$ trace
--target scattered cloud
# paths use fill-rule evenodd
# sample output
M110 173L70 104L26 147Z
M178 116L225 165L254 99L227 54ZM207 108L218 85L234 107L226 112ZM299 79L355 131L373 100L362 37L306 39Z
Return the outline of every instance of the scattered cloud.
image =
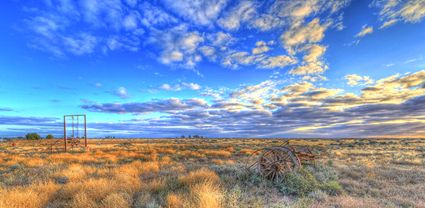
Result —
M255 54L253 55L264 53L270 50L270 49L266 42L262 41L257 41L256 43L256 47L252 49L252 54Z
M164 6L170 9L175 14L195 24L206 26L211 26L215 21L222 10L227 4L227 0L213 0L209 1L197 0L186 0L180 1L166 0L162 0Z
M306 25L296 25L291 28L287 31L282 34L281 39L284 46L287 50L291 54L295 53L295 50L297 46L307 43L315 43L321 41L324 37L324 33L326 29L328 26L328 24L321 24L319 18L315 18L310 22Z
M240 2L224 14L224 16L218 20L218 24L223 28L229 30L237 30L240 28L241 24L250 20L256 15L256 6L254 2L252 1L240 1Z
M399 0L376 0L370 5L380 9L379 16L382 23L380 29L389 27L399 22L412 23L416 23L420 21L425 15L425 2L422 0L398 1Z
M373 31L373 27L365 25L361 28L363 29L354 36L359 38L362 37L364 37L366 35L373 33L374 29Z
M162 84L159 88L163 90L170 91L179 91L187 89L192 90L200 90L201 88L202 87L198 84L194 83L180 82L182 83L173 84L175 85L164 83L166 84Z
M295 64L298 61L292 57L284 55L277 55L279 56L274 56L268 57L260 61L260 63L259 67L262 68L282 68L289 65Z
M264 69L273 68L281 68L297 63L296 59L290 56L284 55L270 56L266 56L262 54L250 54L249 52L241 51L237 51L239 52L234 52L228 55L223 60L222 64L225 66L235 68L239 67L241 65L255 65L259 68L266 68Z
M118 87L120 88L115 89L117 90L111 91L111 95L112 94L121 98L121 99L125 99L129 97L129 95L126 88L124 87Z
M325 30L343 22L339 11L350 1L322 1L318 0L304 1L275 1L268 4L256 1L243 1L231 2L224 0L200 1L201 0L175 2L168 0L149 2L133 2L129 3L118 1L87 2L58 0L58 2L45 1L42 7L26 11L29 17L25 21L26 27L30 29L31 46L61 57L72 55L79 56L88 55L99 52L105 55L120 50L135 52L149 51L159 62L179 68L195 69L198 64L204 60L221 63L233 69L239 65L256 65L260 68L282 68L292 64L296 64L298 50L308 44L314 44L319 42L323 39ZM268 42L258 40L256 46L249 51L244 51L241 47L248 38L239 35L240 29L248 29L254 32L262 32L284 27L281 37L283 52L280 47L271 47L273 40ZM318 68L319 64L307 66ZM327 67L320 66L322 71Z
M327 48L327 47L321 45L315 44L311 44L313 45L308 45L302 48L300 51L304 52L305 54L303 58L303 64L295 68L290 71L291 74L299 75L318 74L319 74L325 71L328 67L323 61L322 58Z
M154 41L161 45L163 49L160 57L160 61L165 64L179 64L182 66L189 68L193 68L197 62L201 61L201 56L198 51L199 44L204 41L204 37L200 34L196 32L188 32L187 27L183 26L178 26L166 32L164 31L159 32L154 36L158 36Z
M375 81L368 76L362 76L355 74L350 74L348 75L347 75L343 78L347 80L347 84L351 86L368 85L375 83L373 82Z

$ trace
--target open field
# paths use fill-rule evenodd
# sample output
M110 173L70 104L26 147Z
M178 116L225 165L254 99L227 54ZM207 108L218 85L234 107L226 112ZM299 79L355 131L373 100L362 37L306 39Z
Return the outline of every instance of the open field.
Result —
M0 207L176 207L425 207L425 139L395 139L291 140L291 144L306 146L322 150L323 156L313 164L305 165L300 174L293 174L278 184L263 179L254 172L249 172L244 169L250 155L258 149L279 144L280 140L240 139L149 139L127 140L89 140L89 150L75 149L66 153L51 153L47 144L53 141L16 141L14 146L9 142L0 142Z

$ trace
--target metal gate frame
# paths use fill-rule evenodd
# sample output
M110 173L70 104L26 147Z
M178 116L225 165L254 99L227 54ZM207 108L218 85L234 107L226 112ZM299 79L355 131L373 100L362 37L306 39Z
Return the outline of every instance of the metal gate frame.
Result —
M72 118L72 124L74 127L74 117L77 117L78 120L81 117L85 118L84 119L84 145L87 149L87 132L86 115L84 114L76 114L74 115L65 115L63 116L64 130L64 150L66 153L67 149L67 136L66 127L67 129L66 122L66 118L68 117ZM73 137L71 138L72 140L77 139L74 136L76 135L72 135ZM78 134L78 130L77 128L77 132ZM77 124L79 124L78 121ZM74 128L73 131L74 133Z

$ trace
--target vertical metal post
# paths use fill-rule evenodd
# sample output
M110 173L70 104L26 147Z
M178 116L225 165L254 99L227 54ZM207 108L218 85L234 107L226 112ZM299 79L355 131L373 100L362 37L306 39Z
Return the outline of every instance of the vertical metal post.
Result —
M86 120L86 116L84 113L84 133L85 143L85 147L87 147L87 129Z
M67 143L66 138L67 140L66 131L66 116L64 116L64 150L66 153L67 149Z

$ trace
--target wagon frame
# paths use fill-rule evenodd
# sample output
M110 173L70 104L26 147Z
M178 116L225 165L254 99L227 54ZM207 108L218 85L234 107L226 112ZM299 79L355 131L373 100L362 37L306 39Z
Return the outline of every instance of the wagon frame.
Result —
M285 142L278 146L267 147L258 150L252 154L253 155L249 158L256 157L255 161L248 163L248 170L254 170L258 171L261 176L267 179L274 181L281 181L286 174L291 172L296 171L301 168L303 164L310 162L315 160L319 155L312 152L310 148L306 147L300 147L289 145L289 141L285 141Z

